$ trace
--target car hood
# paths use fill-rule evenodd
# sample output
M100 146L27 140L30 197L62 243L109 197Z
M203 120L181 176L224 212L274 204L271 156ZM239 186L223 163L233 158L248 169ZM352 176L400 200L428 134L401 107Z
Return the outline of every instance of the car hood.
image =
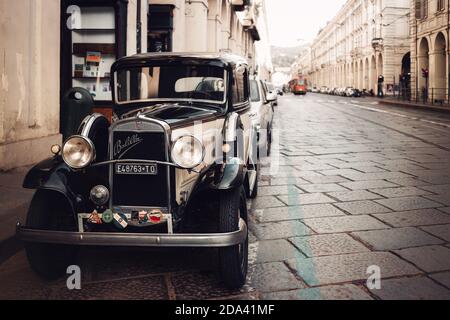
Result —
M129 119L135 117L139 114L144 115L148 117L167 122L167 123L172 126L180 125L187 122L203 120L211 117L218 116L222 113L218 110L197 105L177 104L170 103L168 104L160 104L132 111L123 115L121 119Z

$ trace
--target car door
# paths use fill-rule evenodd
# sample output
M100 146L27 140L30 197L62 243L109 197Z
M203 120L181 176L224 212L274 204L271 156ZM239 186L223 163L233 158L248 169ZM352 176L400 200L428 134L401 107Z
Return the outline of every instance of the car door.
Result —
M272 103L267 100L268 89L262 81L259 81L260 88L262 95L262 110L263 118L261 123L262 127L266 130L270 130L270 126L272 121L273 110L273 106Z

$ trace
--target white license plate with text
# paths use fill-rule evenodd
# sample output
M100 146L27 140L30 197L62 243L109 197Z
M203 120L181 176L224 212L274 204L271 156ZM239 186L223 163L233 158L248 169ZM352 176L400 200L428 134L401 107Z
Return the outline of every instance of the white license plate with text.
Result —
M121 175L157 175L158 173L158 168L156 164L116 164L115 167L115 173Z

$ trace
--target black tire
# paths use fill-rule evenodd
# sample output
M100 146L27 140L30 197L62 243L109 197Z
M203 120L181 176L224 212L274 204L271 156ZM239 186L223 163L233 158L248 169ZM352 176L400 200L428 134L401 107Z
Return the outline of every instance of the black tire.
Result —
M27 227L44 230L63 231L74 231L74 220L69 207L63 196L56 193L39 191L34 195L26 220ZM56 280L65 274L68 266L76 264L77 248L72 246L59 245L53 244L25 243L25 248L28 261L32 269L41 277L47 280Z
M219 248L219 261L221 278L226 287L230 289L240 289L246 282L248 267L248 234L245 243L231 247L223 248ZM220 196L220 201L219 232L224 233L233 232L239 230L239 221L241 216L246 222L247 213L247 209L245 193L243 187L232 190L223 192Z

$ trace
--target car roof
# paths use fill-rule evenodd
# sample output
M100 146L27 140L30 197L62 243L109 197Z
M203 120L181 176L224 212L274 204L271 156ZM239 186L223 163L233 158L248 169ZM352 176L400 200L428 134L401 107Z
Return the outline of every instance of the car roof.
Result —
M145 65L151 62L156 62L154 61L174 63L179 62L219 66L227 68L234 68L238 66L244 65L248 68L248 64L247 60L240 56L229 53L206 53L208 52L198 53L187 52L179 53L168 52L166 53L143 53L121 58L114 63L112 69L115 70L121 68L121 67Z

